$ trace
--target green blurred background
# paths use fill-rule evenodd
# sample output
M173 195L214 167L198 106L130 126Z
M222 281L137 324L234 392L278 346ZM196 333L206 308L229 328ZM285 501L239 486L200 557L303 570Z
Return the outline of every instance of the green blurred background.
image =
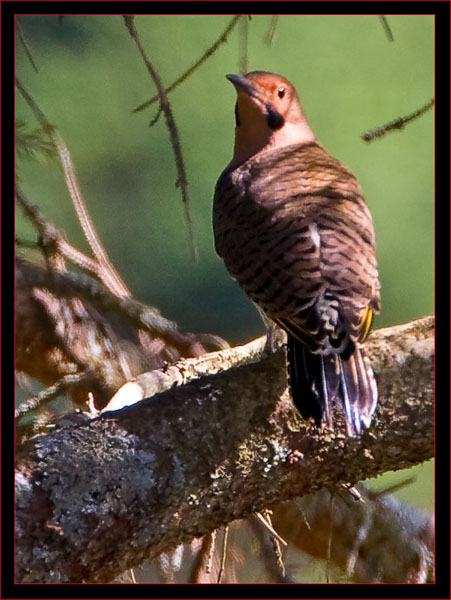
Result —
M211 218L213 189L219 173L231 158L233 140L235 91L224 75L240 71L242 23L238 23L227 40L196 72L169 95L181 141L187 173L199 262L192 259L171 144L163 115L152 129L147 126L157 111L157 105L134 115L131 110L155 94L155 88L120 16L65 16L61 24L56 16L22 16L20 23L40 72L35 73L20 43L16 41L16 73L62 135L71 152L87 207L115 266L137 299L159 307L164 315L178 322L185 331L217 333L233 344L242 343L264 332L263 324L249 300L229 276L214 251ZM359 138L363 132L421 108L434 94L434 16L388 16L395 41L389 42L378 16L281 15L270 47L264 40L271 16L254 16L248 23L248 70L260 69L278 72L292 81L298 90L304 110L319 141L354 172L360 181L375 223L383 308L375 323L376 327L392 325L433 313L434 241L434 118L432 110L407 126L367 145ZM147 51L165 87L189 68L224 31L232 15L151 16L136 16L135 23ZM19 170L23 191L62 230L73 244L88 252L66 189L61 169L56 161L45 163L36 161L20 162ZM388 474L372 483L378 489L416 473L417 481L395 495L425 509L433 510L433 461L404 473ZM26 121L31 130L38 125L20 95L16 93L16 118ZM16 231L20 238L34 239L34 231L17 210Z

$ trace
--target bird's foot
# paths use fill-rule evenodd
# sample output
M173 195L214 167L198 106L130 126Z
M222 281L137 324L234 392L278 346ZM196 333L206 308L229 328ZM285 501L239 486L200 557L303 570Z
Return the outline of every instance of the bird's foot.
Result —
M268 328L267 332L265 345L262 354L262 358L265 358L277 351L286 341L286 333L280 328L275 324L271 324Z

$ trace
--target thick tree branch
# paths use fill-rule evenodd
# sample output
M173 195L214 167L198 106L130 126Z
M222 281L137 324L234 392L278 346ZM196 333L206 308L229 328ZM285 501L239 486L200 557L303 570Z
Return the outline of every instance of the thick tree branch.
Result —
M108 581L126 568L238 518L245 517L270 505L323 488L333 489L342 482L352 483L384 472L413 466L432 457L434 445L433 368L433 318L374 332L367 345L379 383L381 399L372 427L358 439L347 439L338 415L334 433L319 430L297 417L286 390L285 354L283 349L260 361L212 375L204 376L126 408L76 425L71 423L56 428L50 435L29 441L18 454L16 505L17 533L16 579L22 582Z

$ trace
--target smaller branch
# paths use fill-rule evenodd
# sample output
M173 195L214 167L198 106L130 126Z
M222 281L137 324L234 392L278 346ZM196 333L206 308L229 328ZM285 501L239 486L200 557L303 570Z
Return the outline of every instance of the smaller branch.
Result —
M202 583L202 572L205 568L205 573L211 573L212 560L215 547L215 543L217 530L213 530L213 531L203 536L200 546L196 553L188 580L188 583L193 583L195 584Z
M209 537L209 545L206 564L205 568L206 572L206 573L210 574L212 570L212 566L214 551L215 553L216 544L217 530L215 529L209 534L206 535Z
M390 42L394 42L394 37L391 29L387 19L385 15L379 15L379 17L383 27L388 39Z
M248 68L248 44L249 24L249 20L246 15L242 15L240 25L239 48L239 72L243 73L247 72Z
M102 281L102 269L98 262L85 255L85 254L73 246L63 238L58 238L58 249L64 257L79 267L96 275Z
M99 273L102 280L105 284L115 295L123 297L130 297L131 293L125 285L110 261L106 252L98 236L88 212L76 179L74 168L69 151L65 145L61 137L56 132L54 140L59 153L65 175L66 181L78 218L91 249L99 264Z
M39 71L37 66L33 58L31 50L29 45L25 37L21 23L19 18L16 15L16 19L17 31L22 45L26 55L32 66L35 72L38 73Z
M376 491L372 490L375 499L381 496L384 496L395 493L401 489L410 485L416 480L416 476L411 476L400 481L396 483Z
M15 196L26 216L30 221L36 230L38 238L38 245L42 251L48 268L53 269L60 273L66 272L64 261L59 253L59 241L62 237L53 225L49 224L41 215L37 207L28 200L22 192L18 184L16 184Z
M89 374L85 371L80 373L67 375L60 379L58 382L42 391L36 395L21 403L15 411L15 418L18 420L35 410L41 407L67 390L72 386L88 378Z
M271 536L281 543L285 546L287 546L287 542L275 531L271 524L270 519L268 516L268 520L260 513L255 513L255 514L257 518L264 526L269 532Z
M388 132L395 129L401 129L409 122L418 118L434 106L435 99L433 97L429 102L414 112L407 116L398 118L382 126L364 133L361 137L364 141L369 142L377 138L383 137Z
M39 243L45 255L54 254L56 250L65 258L71 261L78 266L95 274L101 279L101 269L98 263L84 254L66 241L54 225L47 222L41 214L36 206L32 204L22 191L18 185L16 185L16 197L25 214L29 219L35 228L39 238ZM66 270L58 268L59 273Z
M219 38L207 50L196 63L195 63L177 79L165 89L166 95L173 91L176 87L184 81L202 64L212 55L222 43L226 42L229 35L240 19L241 15L235 15L231 20L226 28ZM135 108L132 112L140 112L160 99L160 95L158 94L147 101ZM159 117L160 112L158 114Z
M25 262L16 260L16 268L20 268L20 274L26 281L29 286L47 288L51 282L52 289L60 298L72 297L75 293L85 300L96 303L99 310L110 311L136 326L162 335L169 334L175 334L178 330L177 324L163 317L158 309L144 304L131 298L123 298L115 296L102 285L92 278L82 273L75 273L71 272L55 274L49 280L49 273L44 269L36 267Z
M329 585L330 581L330 575L331 557L331 553L333 533L333 522L330 518L330 525L328 535L326 555L326 581ZM333 502L335 495L333 491L330 493L329 506L329 511L331 515L333 511Z
M229 526L230 525L226 525L224 528L223 542L222 547L221 558L221 562L219 571L217 579L217 583L220 584L222 581L223 574L225 569L226 557L228 540Z
M363 503L364 501L361 494L358 489L354 486L348 483L342 483L341 486L342 489L340 490L342 494L346 497L348 494L352 497L354 501Z
M264 36L264 42L269 46L271 46L275 32L278 23L279 15L272 15L271 18L269 26Z
M162 109L161 105L160 105L157 112L150 122L149 124L149 128L154 126L158 121L162 113Z
M256 518L256 512L247 521L248 525L250 526L259 546L259 557L262 565L267 573L270 583L294 583L290 575L286 574L286 570L280 550L280 546L275 538L268 536L268 532L262 525L259 519ZM279 554L276 548L275 542L279 548Z
M137 583L134 570L132 567L129 571L131 579L133 584L137 584Z
M193 359L184 359L170 366L144 373L124 384L112 398L102 412L114 411L136 403L144 399L172 388L177 385L185 384L204 375L212 375L231 368L255 362L261 358L266 342L266 336L262 336L245 345L209 353Z
M63 169L68 190L84 234L101 269L101 279L114 295L129 297L131 294L109 260L108 256L99 238L89 215L76 179L74 168L69 151L57 130L50 122L42 110L23 86L16 76L16 86L25 100L32 110L44 130L48 134L58 153Z
M40 237L45 237L48 233L48 224L44 218L40 213L37 207L30 202L22 192L19 186L16 184L15 195L21 206L26 216L31 222L35 228L37 232Z
M150 75L157 88L160 100L160 105L165 115L167 125L174 154L178 175L176 186L181 188L182 199L185 209L185 215L188 227L191 250L195 261L198 261L198 254L194 236L192 219L189 208L188 183L181 148L178 132L169 102L166 93L159 76L152 64L143 46L136 28L134 24L134 17L131 15L123 15L124 21L131 37L135 43Z
M283 559L281 548L281 541L282 539L279 535L275 536L271 534L272 551L273 551L275 562L276 567L278 570L281 581L284 582L286 575L286 570L285 565ZM272 528L273 528L271 517L272 511L268 510L264 510L265 519ZM288 546L287 541L283 540L285 546Z
M15 244L17 247L21 247L23 248L36 250L38 247L38 242L36 241L27 240L19 237L20 236L15 235Z

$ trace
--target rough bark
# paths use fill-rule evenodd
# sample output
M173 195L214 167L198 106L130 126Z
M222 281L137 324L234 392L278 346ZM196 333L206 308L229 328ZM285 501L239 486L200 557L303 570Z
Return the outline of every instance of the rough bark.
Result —
M47 436L33 439L18 452L16 486L16 580L22 582L55 582L108 581L126 568L238 518L242 518L278 502L342 483L351 483L392 470L405 468L433 457L434 444L433 368L434 364L433 318L426 318L404 325L374 332L367 346L379 383L381 399L372 427L359 438L347 439L339 416L334 431L320 431L300 419L293 409L286 388L285 354L283 349L259 361L200 378L116 412L108 412L95 419L67 419Z

